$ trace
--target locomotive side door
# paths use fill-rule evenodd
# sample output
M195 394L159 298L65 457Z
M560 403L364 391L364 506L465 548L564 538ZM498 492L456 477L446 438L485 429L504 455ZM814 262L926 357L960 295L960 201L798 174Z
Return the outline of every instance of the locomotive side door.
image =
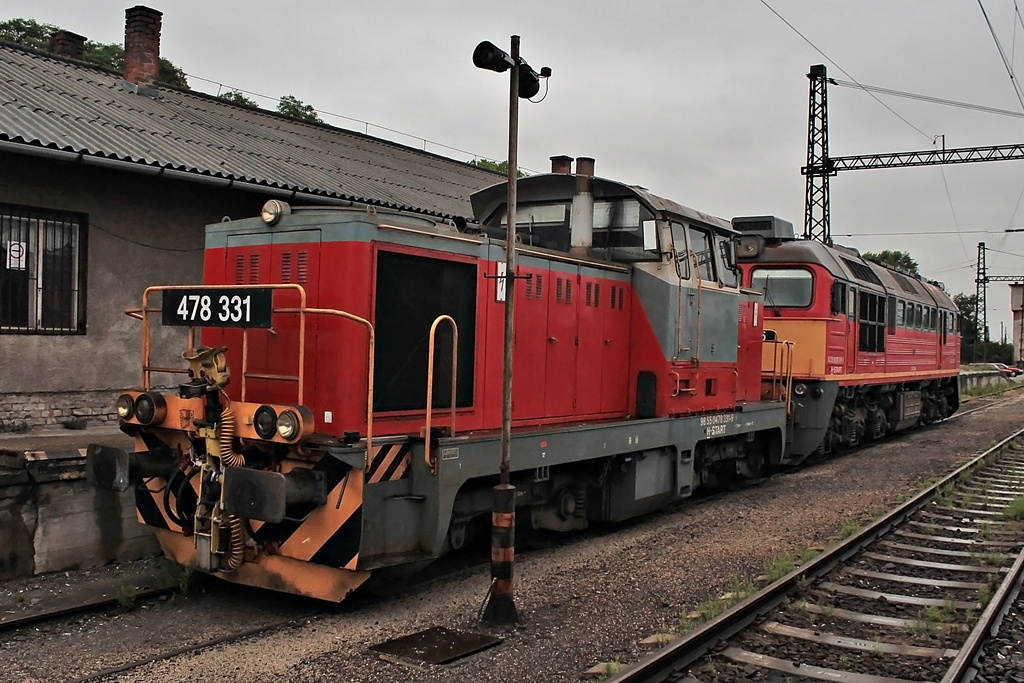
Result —
M552 283L556 274L549 270L547 262L524 254L517 265L518 275L528 275L529 279L518 280L515 284L514 366L513 399L513 418L517 420L543 417L545 413L545 359L548 346L548 320L549 301L553 298Z
M859 331L857 326L858 294L857 288L851 285L847 291L846 326L847 333L846 362L846 373L849 374L856 372L858 352Z
M572 415L575 407L576 361L578 343L578 309L580 298L580 286L579 267L575 265L552 263L549 280L548 317L547 341L545 359L545 415L551 417Z
M580 414L600 413L602 402L602 378L604 347L604 322L610 291L608 286L592 273L581 274L579 281L579 299L577 303L578 317L575 393L575 413Z
M696 329L698 292L692 281L692 264L686 238L686 226L673 220L671 229L675 258L676 274L678 285L677 291L675 352L673 360L678 361L695 359L696 347L694 334Z

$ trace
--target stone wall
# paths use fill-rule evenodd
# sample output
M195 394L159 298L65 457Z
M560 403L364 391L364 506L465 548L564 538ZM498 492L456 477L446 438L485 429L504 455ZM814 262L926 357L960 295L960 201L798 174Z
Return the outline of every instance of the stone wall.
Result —
M137 559L158 554L159 548L152 531L137 520L134 503L134 490L122 493L100 490L89 485L84 478L84 453L80 451L53 453L0 451L0 535L0 580L99 565L112 561Z
M86 423L92 426L116 422L114 403L121 391L107 390L95 391L20 393L0 393L0 430L19 430L25 427L56 426L71 422Z

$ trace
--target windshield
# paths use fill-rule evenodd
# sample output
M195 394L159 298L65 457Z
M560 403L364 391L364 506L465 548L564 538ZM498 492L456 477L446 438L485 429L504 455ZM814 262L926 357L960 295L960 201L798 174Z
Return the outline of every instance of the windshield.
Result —
M751 288L765 293L765 305L776 307L806 307L811 304L813 292L813 278L810 272L802 269L790 268L758 268L753 271L751 279Z

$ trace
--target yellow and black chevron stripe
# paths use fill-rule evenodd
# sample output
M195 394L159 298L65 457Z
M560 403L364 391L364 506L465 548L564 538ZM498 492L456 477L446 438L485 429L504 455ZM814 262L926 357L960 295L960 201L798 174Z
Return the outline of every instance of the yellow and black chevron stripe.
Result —
M412 446L409 442L375 446L366 475L366 483L372 484L384 481L392 481L400 479L407 475L409 468Z
M251 526L255 540L260 543L273 542L278 545L276 553L287 557L345 569L355 569L358 563L362 521L362 507L363 471L353 468L330 455L325 455L311 468L325 473L329 492L326 504L318 506L312 504L290 508L288 513L294 516L276 524L265 523L253 520ZM286 472L300 465L287 460L282 463L282 472Z

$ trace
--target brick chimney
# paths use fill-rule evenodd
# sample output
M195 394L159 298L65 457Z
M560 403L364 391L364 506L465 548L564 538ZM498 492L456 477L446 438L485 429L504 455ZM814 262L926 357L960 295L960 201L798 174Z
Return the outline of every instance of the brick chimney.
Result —
M61 30L53 34L50 41L50 52L58 56L79 60L84 59L84 49L85 37L65 30Z
M559 155L550 157L551 165L551 173L556 174L571 174L573 158L565 155Z
M159 77L160 36L162 13L144 6L136 6L126 10L124 69L123 76L124 80L135 85L148 85L154 83Z

